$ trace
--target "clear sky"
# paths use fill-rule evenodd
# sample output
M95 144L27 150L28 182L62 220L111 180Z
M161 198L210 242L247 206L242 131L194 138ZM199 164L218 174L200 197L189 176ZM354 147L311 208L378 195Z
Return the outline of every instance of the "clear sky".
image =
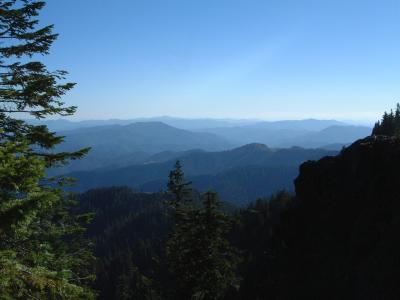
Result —
M69 79L79 84L65 99L67 103L79 105L78 119L127 118L166 115L185 117L206 117L279 119L328 118L362 120L374 120L400 100L400 1L374 0L314 0L139 0L50 0L40 16L44 24L54 23L60 37L45 60L52 69L65 69L70 72Z

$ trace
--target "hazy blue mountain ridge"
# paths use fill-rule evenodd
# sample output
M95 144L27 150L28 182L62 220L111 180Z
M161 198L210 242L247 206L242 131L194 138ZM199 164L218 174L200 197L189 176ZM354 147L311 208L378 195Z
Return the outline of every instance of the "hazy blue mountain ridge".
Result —
M61 132L59 134L65 136L65 142L55 149L57 151L72 151L80 148L91 147L91 151L84 159L77 161L73 161L68 165L62 168L55 169L51 171L54 174L69 172L77 170L91 170L103 167L120 167L135 164L143 163L153 155L161 152L168 151L176 152L200 149L211 151L219 151L235 147L225 139L210 133L193 132L175 128L159 122L135 123L127 125L114 125L83 128Z
M60 134L65 136L65 142L55 150L60 151L70 151L85 147L92 147L91 151L83 160L75 161L65 167L49 171L52 175L75 171L87 171L102 168L113 169L138 164L164 162L186 154L181 152L221 151L252 143L265 144L272 148L289 148L293 146L300 146L304 148L324 148L338 150L344 145L350 144L356 140L370 134L370 127L357 126L329 125L342 123L332 120L310 120L296 121L260 122L238 127L226 127L203 129L207 132L183 130L160 122L141 122L124 125L113 125L86 127L60 132ZM88 121L84 124L93 124L94 121ZM188 123L193 121L183 120Z
M324 129L320 131L310 133L300 136L285 140L280 143L280 147L286 147L294 145L301 147L313 148L317 148L327 146L325 145L340 144L344 145L347 144L351 144L355 141L359 139L367 137L371 134L371 128L363 126L358 126L350 125L348 126L331 126Z
M359 139L369 135L371 131L370 127L363 126L343 125L334 125L326 127L320 130L306 130L307 126L303 126L303 129L287 128L279 128L272 129L267 126L254 125L229 128L219 128L205 129L204 131L217 135L237 144L245 144L254 142L266 144L270 147L277 148L283 148L297 146L308 148L319 148L331 144L350 144Z
M299 165L305 161L318 159L324 156L337 154L337 152L318 149L305 149L296 147L288 149L273 150L262 144L251 144L234 149L218 152L205 152L199 151L189 152L185 155L163 162L135 165L112 169L101 169L84 172L74 172L67 175L78 179L78 183L73 190L83 191L94 187L117 186L126 185L148 191L157 191L165 188L168 175L177 158L183 165L186 176L193 181L194 187L200 190L213 189L221 193L225 200L243 203L252 200L256 197L266 196L280 189L291 189L293 181L297 173Z
M74 121L64 119L48 120L33 120L35 119L28 120L29 123L37 125L41 124L46 125L53 131L62 131L101 126L120 125L127 125L140 122L144 123L153 122L161 122L173 127L189 130L193 130L206 128L223 127L230 127L241 126L259 123L261 120L249 119L220 119L206 118L192 119L180 118L165 116L158 117L141 118L125 119L90 120Z
M38 120L32 119L27 121L34 125L43 124L48 126L51 131L64 131L90 127L116 125L127 125L140 122L161 122L176 128L191 130L199 130L217 128L226 128L235 127L252 126L267 129L277 130L284 129L318 131L328 127L337 125L342 126L349 125L346 123L334 120L323 120L313 119L293 120L271 121L265 121L254 119L226 119L204 118L191 119L166 116L162 116L158 117L123 119L91 120L74 121L65 119L45 120Z

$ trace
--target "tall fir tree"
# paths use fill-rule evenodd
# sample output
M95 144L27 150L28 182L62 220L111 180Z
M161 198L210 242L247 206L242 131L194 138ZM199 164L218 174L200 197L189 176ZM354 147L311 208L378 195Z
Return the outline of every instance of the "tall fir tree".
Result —
M209 192L203 195L201 204L194 203L193 198L189 196L190 190L184 176L180 163L177 162L175 170L171 171L167 190L175 197L169 203L172 211L173 227L167 241L167 260L173 281L170 295L171 299L202 299L206 300L221 299L229 289L237 284L237 279L234 271L236 267L237 257L225 236L230 228L230 218L219 210L220 203L215 193Z
M93 258L83 237L82 223L88 220L89 216L72 217L69 213L71 202L65 197L60 189L52 188L45 176L45 169L83 156L89 149L84 149L71 153L56 153L52 149L64 139L48 130L46 126L34 126L22 119L31 117L41 119L51 115L69 115L74 113L76 108L65 106L60 98L75 84L64 82L66 71L50 71L36 58L48 54L50 47L57 37L53 32L53 26L39 27L38 14L45 5L44 1L24 0L0 1L0 89L0 299L91 299L95 294L86 286L93 277L89 266ZM62 178L57 183L63 183Z
M184 177L184 173L182 169L182 165L178 159L175 164L174 169L170 171L167 186L168 192L174 196L171 201L172 201L173 207L177 207L182 206L188 202L192 201L190 184L192 182L186 182Z

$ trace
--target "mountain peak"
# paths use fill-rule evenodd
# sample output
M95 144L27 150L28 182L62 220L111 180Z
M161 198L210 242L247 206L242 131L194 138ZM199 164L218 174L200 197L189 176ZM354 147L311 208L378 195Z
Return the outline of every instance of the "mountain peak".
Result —
M232 151L249 151L266 152L272 152L272 151L269 147L264 144L260 143L249 143L251 144L247 144L238 148L233 149Z
M125 126L130 127L134 127L151 128L173 128L173 127L163 122L159 121L151 121L147 122L142 121L138 122L133 122Z

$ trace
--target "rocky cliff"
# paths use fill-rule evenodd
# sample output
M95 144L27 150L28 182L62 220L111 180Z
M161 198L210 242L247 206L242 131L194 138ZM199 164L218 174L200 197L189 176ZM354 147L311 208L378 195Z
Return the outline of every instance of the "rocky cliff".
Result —
M380 136L373 136L356 142L334 157L327 157L315 162L305 162L300 169L300 175L295 181L297 205L288 218L287 253L284 264L289 268L282 278L285 282L284 286L290 288L282 293L293 299L400 299L400 138Z

